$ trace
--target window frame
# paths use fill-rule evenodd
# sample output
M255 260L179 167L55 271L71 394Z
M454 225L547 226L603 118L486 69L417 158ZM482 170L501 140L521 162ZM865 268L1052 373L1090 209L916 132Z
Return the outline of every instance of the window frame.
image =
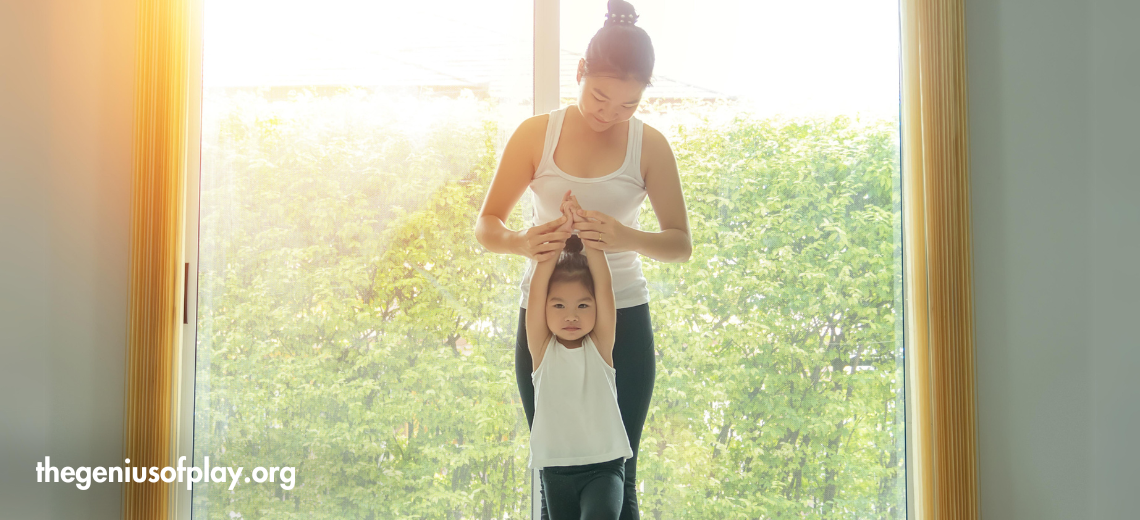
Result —
M177 387L173 393L172 409L177 412L171 417L175 423L170 430L175 433L173 458L185 455L193 466L194 401L196 358L199 245L200 189L202 104L202 68L204 0L191 0L189 8L190 13L188 23L189 35L188 76L190 85L188 98L187 141L184 199L184 318L182 328L181 351L177 353L175 383ZM170 509L169 518L180 520L191 520L192 491L176 482L172 487L168 501Z
M185 272L184 321L181 332L181 348L175 364L175 390L172 394L173 460L185 454L192 466L194 462L194 419L196 359L200 200L203 42L204 0L191 0L188 24L190 43L188 61L190 84L188 106L186 170L185 177L184 263ZM533 0L534 116L560 108L560 0ZM917 519L913 492L916 480L912 459L918 448L913 441L911 423L915 413L911 387L912 365L907 344L903 370L904 414L904 451L906 518ZM170 488L169 517L178 520L190 520L192 516L192 491L177 483ZM533 470L531 478L532 519L540 518L538 470ZM901 218L906 216L907 193L906 186L901 186L903 211ZM900 2L900 50L905 43ZM904 332L911 324L911 317L904 314ZM900 78L904 77L903 62L900 55ZM905 300L908 291L904 279L903 290ZM903 270L907 266L904 244ZM905 182L907 175L901 174L900 184Z

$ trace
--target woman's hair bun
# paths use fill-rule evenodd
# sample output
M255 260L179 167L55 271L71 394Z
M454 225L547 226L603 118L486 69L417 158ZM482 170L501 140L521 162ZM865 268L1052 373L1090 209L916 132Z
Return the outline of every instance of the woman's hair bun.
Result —
M632 26L637 21L638 16L632 4L623 0L608 0L608 10L604 26L617 25L627 25Z
M575 234L568 238L565 243L564 250L566 253L573 254L581 253L583 249L583 244L579 236Z
M582 71L585 76L609 76L621 79L632 79L650 86L655 58L652 43L649 36L643 28L635 25L638 16L632 4L623 0L609 0L605 23L595 34L587 46Z

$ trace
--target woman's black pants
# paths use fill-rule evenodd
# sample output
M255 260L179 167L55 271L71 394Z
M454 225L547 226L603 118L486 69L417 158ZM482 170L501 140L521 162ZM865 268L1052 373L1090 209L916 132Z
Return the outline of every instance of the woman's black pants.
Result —
M655 372L655 351L648 303L617 310L617 316L613 357L619 409L633 454L625 463L624 480L624 492L620 520L639 520L636 492L636 464L640 439L649 408L654 384ZM520 308L515 357L516 378L528 425L532 425L534 416L534 391L531 376L533 365L526 338L525 317L526 310ZM542 504L542 520L550 520L544 490Z

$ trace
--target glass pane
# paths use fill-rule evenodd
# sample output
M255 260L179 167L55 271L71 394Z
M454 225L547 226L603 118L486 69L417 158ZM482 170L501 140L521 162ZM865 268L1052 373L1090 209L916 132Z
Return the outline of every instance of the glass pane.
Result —
M781 518L814 519L905 519L902 295L899 139L898 2L878 0L733 1L640 0L633 2L656 50L655 75L636 116L668 136L677 159L693 235L693 257L685 264L660 263L643 257L658 356L653 400L640 444L637 474L642 518L668 519ZM579 92L574 73L591 37L602 26L606 2L561 3L561 94L564 105L575 103ZM644 230L660 229L647 199L639 223Z
M193 518L258 519L518 518L529 516L530 486L527 464L527 427L513 377L513 347L518 308L517 283L496 274L522 270L519 257L487 253L472 237L471 226L508 134L533 111L532 1L526 0L416 2L207 0L205 25L199 310L194 423L195 463L243 468L248 477L256 467L296 467L288 482L279 471L273 481L199 484L193 492Z

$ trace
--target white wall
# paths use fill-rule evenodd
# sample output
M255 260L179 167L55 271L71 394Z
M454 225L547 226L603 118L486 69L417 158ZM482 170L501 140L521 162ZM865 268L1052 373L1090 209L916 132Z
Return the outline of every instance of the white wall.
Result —
M35 462L49 455L54 466L108 466L122 463L130 173L134 29L134 2L130 0L19 0L0 3L0 349L0 519L117 519L121 517L121 485L97 484L83 492L71 484L36 484Z
M1140 377L1140 341L1133 329L1140 315L1140 165L1136 158L1139 139L1140 31L1140 3L1133 0L966 0L970 117L977 354L981 512L985 520L1116 519L1140 517L1140 506L1133 504L1140 481Z

